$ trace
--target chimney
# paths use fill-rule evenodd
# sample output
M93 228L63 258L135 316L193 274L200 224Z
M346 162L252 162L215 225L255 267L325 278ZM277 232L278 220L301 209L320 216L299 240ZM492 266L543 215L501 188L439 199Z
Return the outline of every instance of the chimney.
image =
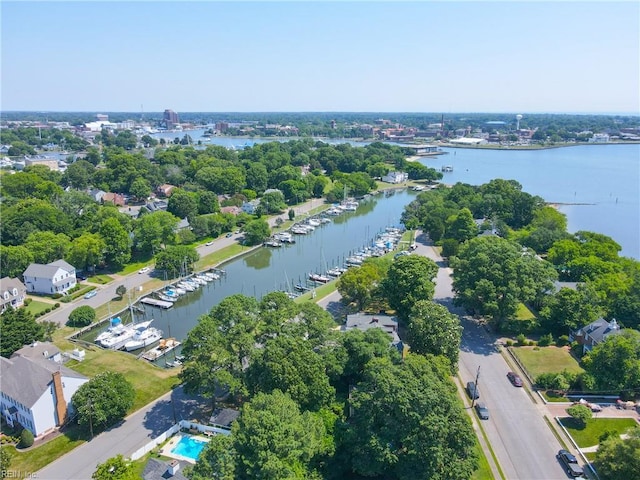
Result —
M180 465L178 461L176 460L172 460L168 465L167 473L172 476L176 474L179 469Z
M53 385L56 407L56 411L58 419L58 426L62 425L66 422L67 418L67 404L64 398L63 390L60 371L57 371L52 374L53 380Z

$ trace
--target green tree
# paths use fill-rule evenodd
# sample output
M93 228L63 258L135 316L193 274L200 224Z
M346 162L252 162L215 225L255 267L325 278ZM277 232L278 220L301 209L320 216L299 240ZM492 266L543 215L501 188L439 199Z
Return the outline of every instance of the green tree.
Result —
M196 198L196 194L180 189L175 189L172 193L168 203L167 211L171 213L177 217L182 219L185 218L193 219L198 213L198 203Z
M596 386L599 390L618 394L622 392L636 392L640 390L640 332L630 329L624 329L617 334L608 336L605 340L594 347L583 359L584 368L594 378Z
M375 290L382 278L382 273L377 267L375 263L366 261L361 266L348 269L344 274L339 277L336 288L344 300L350 303L355 302L359 311L366 307L371 300Z
M59 210L48 201L31 198L19 202L9 207L2 209L2 222L0 225L0 233L3 245L16 245L23 244L28 236L35 231L50 231L54 233L64 233L69 232L72 228L72 223L65 213Z
M248 188L253 190L257 192L263 192L267 189L268 181L268 175L267 168L261 163L251 163L248 167L246 173L246 183Z
M462 333L462 328L459 318L448 311L446 307L429 300L419 300L412 308L408 323L407 340L413 353L439 355L448 359L453 373L457 370L458 357Z
M146 199L150 195L152 190L148 180L144 178L140 177L134 180L131 184L129 189L129 193L134 197L139 200Z
M530 252L516 244L499 237L488 236L475 238L465 243L461 248L457 257L452 260L453 274L453 288L456 293L455 304L463 306L472 313L491 316L499 327L505 319L514 315L519 303L536 301L552 288L557 275L551 264L539 259Z
M82 327L87 326L94 322L96 317L96 313L94 309L88 305L84 305L74 309L69 315L67 325L74 327Z
M567 414L577 421L581 428L583 428L586 426L587 420L591 419L593 415L591 410L587 406L583 405L574 405L566 409Z
M434 279L437 275L438 267L431 259L416 255L401 256L393 262L388 271L386 278L382 281L381 288L389 302L389 306L396 311L399 318L403 320L407 319L414 304L421 300L431 300L435 290Z
M66 257L71 247L71 241L69 237L63 233L55 234L49 231L39 231L31 234L27 237L24 247L28 249L32 252L34 261L37 263L46 264Z
M34 442L34 437L33 433L29 430L25 428L21 431L20 438L19 447L22 448L27 448L32 446Z
M303 339L286 336L278 336L266 342L264 348L257 351L252 360L247 373L247 382L249 390L254 393L261 392L270 393L276 390L286 391L297 404L304 410L311 410L316 411L329 404L335 393L329 382L321 356L313 350L312 346Z
M72 403L77 411L79 424L85 427L90 426L94 431L105 429L122 419L133 405L135 397L135 392L133 386L121 373L108 371L100 373L79 387L72 397ZM109 392L108 396L105 392Z
M601 443L595 455L595 462L599 477L603 480L628 480L636 477L640 469L640 428L635 427L629 430L625 439L618 436L611 436Z
M173 244L175 240L175 230L180 220L170 213L163 211L158 211L152 213L146 214L137 220L134 229L134 241L137 248L141 251L148 253L159 249L161 245Z
M200 257L195 247L184 245L179 245L175 246L169 245L164 249L157 253L155 258L157 270L163 270L172 277L193 272L193 265L198 261Z
M270 229L268 224L266 220L261 219L257 219L249 222L244 226L245 238L245 243L248 245L256 245L261 243L265 241L270 235Z
M0 331L2 334L0 337L0 355L8 359L16 350L35 341L43 341L44 327L36 321L31 313L24 309L17 309L9 308L0 315Z
M114 457L109 458L103 463L98 464L96 470L92 475L92 480L135 480L138 478L135 472L135 469L132 463L124 458L120 453Z
M384 359L374 360L367 365L364 378L353 391L350 398L351 415L348 423L344 425L344 433L337 451L346 450L350 456L351 471L355 474L370 477L405 479L426 478L445 478L469 479L477 467L476 442L471 423L458 399L455 387L449 379L450 373L448 363L435 357L408 354L403 364L395 365Z
M461 243L477 236L478 232L478 228L473 218L471 211L467 208L463 208L455 215L448 218L446 224L445 237L454 239Z
M200 215L213 213L221 211L220 210L218 199L216 194L212 192L208 191L202 191L198 193L198 212Z
M105 245L105 259L109 264L117 266L122 266L129 262L131 258L131 240L128 232L116 217L111 217L104 220L100 226L99 233L103 240Z
M235 474L236 454L231 435L214 435L202 451L196 463L187 477L191 480L236 480Z
M94 270L96 265L100 263L104 257L104 253L106 249L106 245L100 234L84 233L73 241L69 250L68 257L69 262L78 269L87 270Z
M270 394L260 393L243 406L241 414L232 427L233 445L237 456L236 465L236 478L240 480L261 479L297 479L314 478L310 466L312 459L323 452L324 425L320 419L309 412L301 413L297 404L286 394L276 390Z
M21 277L23 273L34 260L32 252L24 246L10 246L0 245L0 265L2 276L6 276L14 278Z
M579 285L576 289L562 288L555 294L547 298L545 302L545 306L540 310L540 322L542 327L547 331L557 335L567 335L573 331L596 320L602 314L602 310L598 303L598 295L594 288L589 285Z
M270 215L273 214L280 214L286 209L286 205L284 195L280 191L275 191L264 194L260 201L260 205L264 207L266 213Z

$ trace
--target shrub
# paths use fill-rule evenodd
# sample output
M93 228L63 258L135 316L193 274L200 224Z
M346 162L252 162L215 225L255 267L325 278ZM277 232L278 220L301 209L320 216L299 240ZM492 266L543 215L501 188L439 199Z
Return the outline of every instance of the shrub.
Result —
M54 308L58 308L60 307L60 303L57 302L54 304Z
M527 345L527 341L525 335L521 333L516 338L518 347L519 346L523 346Z
M22 448L27 448L32 446L34 442L34 438L33 434L30 430L26 429L23 429L20 435L20 440L19 447Z
M556 341L556 345L559 347L565 346L570 344L569 338L568 335L561 335Z
M505 343L507 347L511 347L515 344L514 343L511 339L507 339Z
M24 305L27 306L32 302L32 299L30 298L28 298L24 300Z
M59 293L56 293L52 295L53 300L54 299L57 299L62 298L63 295Z
M576 420L582 427L586 426L586 421L593 416L592 412L587 406L583 405L574 405L566 410L568 414Z
M96 316L95 311L93 308L87 305L83 305L75 309L69 314L69 318L67 322L68 326L78 327L82 327L90 325L94 321Z
M553 342L553 337L551 333L548 333L548 334L541 336L538 342L538 346L545 347L551 345Z

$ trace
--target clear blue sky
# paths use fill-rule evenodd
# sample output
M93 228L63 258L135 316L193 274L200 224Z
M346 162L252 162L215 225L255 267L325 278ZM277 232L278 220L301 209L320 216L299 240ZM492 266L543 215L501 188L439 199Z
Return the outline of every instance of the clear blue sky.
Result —
M392 1L324 2L43 2L1 2L1 109L40 111L141 111L159 111L169 108L178 111L311 111L516 112L640 113L640 2L396 2Z

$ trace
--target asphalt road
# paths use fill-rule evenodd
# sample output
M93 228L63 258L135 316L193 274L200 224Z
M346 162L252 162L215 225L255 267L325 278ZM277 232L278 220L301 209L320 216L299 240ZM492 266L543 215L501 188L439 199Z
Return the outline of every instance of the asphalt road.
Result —
M471 319L464 316L461 310L453 306L451 270L428 243L427 238L423 236L418 236L416 253L429 257L441 267L438 272L434 299L446 306L453 312L460 315L464 329L459 360L459 375L464 385L469 381L475 381L480 366L480 376L478 381L479 401L485 403L490 413L490 419L480 421L506 478L510 480L543 480L568 479L555 457L558 450L562 448L543 418L545 412L531 400L524 388L513 387L506 376L510 368L499 351L496 340L482 325ZM470 400L466 403L470 409Z

